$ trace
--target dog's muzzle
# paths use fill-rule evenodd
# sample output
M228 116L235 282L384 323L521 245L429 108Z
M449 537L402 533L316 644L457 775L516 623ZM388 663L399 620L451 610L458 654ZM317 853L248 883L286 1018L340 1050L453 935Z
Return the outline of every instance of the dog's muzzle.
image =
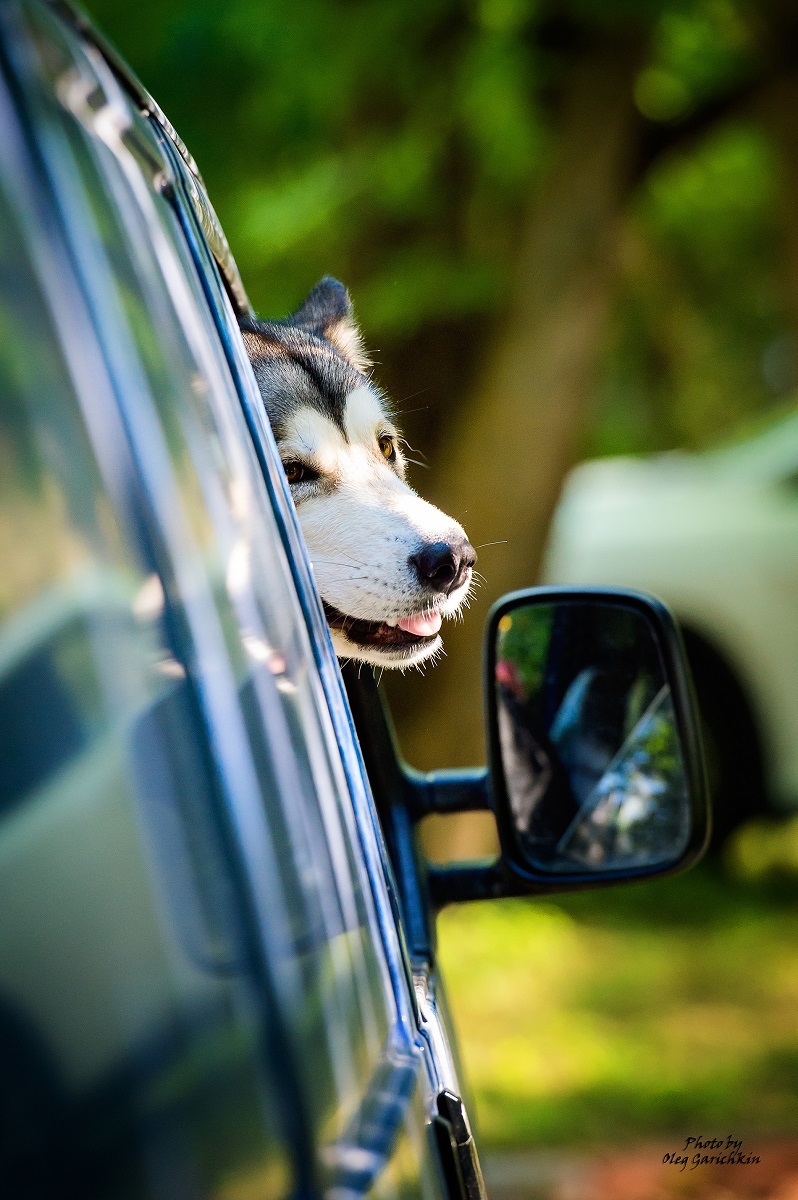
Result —
M439 644L439 632L446 607L453 602L456 610L461 600L455 595L459 589L467 588L477 555L465 536L455 534L448 539L422 543L406 560L416 581L418 589L412 610L405 615L381 621L358 618L345 614L324 599L324 611L331 629L345 636L347 642L380 657L369 661L411 661L432 652Z

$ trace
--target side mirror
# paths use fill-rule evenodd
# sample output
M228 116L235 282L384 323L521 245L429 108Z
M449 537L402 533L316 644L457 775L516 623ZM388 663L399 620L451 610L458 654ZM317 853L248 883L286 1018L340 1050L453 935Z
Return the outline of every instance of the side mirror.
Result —
M708 836L706 789L694 704L678 630L668 610L655 598L632 592L542 588L513 593L495 604L487 621L486 682L490 767L493 801L505 866L531 886L588 886L663 873L688 865L703 852Z

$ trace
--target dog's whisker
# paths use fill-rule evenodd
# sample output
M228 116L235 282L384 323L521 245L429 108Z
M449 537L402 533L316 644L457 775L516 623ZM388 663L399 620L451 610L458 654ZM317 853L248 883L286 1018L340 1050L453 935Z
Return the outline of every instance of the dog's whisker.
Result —
M336 577L336 582L354 581L361 582L369 581L373 578L369 575L364 575L350 574L351 568L344 564L331 564L331 566L347 573ZM329 567L325 567L325 571L329 571Z
M411 445L408 440L404 435L399 435L398 439L400 443L413 453L419 453L423 459L427 460L428 456L425 455L423 451L419 450Z
M423 387L415 392L403 397L398 403L403 404L422 395L430 393L431 387ZM398 410L403 412L408 410ZM409 410L412 411L421 411L419 410ZM424 407L429 407L428 405Z
M334 559L323 556L315 555L312 560L313 562L324 563L332 563L337 565L341 565L339 560ZM366 564L356 559L344 551L340 551L350 560L350 564L359 567L366 567Z
M403 417L407 415L411 415L423 411L428 411L430 407L429 404L412 409L394 409L397 416Z
M371 577L369 572L366 569L366 564L353 563L331 559L324 561L315 560L317 561L313 564L326 570L330 568L338 568L350 571L360 571L358 577L363 579Z
M484 543L473 548L477 550L501 544L507 544L510 539L500 539L495 541Z
M346 562L332 558L315 557L312 561L314 565L343 565L349 567L363 567L367 565L356 560L352 559Z
M430 464L411 457L405 454L405 461L426 469L430 469Z

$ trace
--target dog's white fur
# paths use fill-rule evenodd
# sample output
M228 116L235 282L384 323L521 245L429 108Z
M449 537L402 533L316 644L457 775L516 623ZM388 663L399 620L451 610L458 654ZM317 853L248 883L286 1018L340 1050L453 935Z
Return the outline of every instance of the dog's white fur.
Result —
M431 603L407 560L420 543L466 538L462 527L416 494L404 480L405 462L397 447L398 472L381 454L377 440L386 433L398 440L398 431L386 418L380 399L366 382L346 397L344 420L346 439L336 424L310 407L301 407L289 421L279 449L284 462L299 459L311 463L326 480L335 481L334 491L297 497L297 511L321 596L342 613L367 620L394 621L419 611L435 611L446 617L455 615L470 590L471 576L454 592ZM353 645L340 630L332 629L333 642L338 655L386 666L386 653L381 649ZM413 666L441 650L440 635L433 643L399 655L401 666Z

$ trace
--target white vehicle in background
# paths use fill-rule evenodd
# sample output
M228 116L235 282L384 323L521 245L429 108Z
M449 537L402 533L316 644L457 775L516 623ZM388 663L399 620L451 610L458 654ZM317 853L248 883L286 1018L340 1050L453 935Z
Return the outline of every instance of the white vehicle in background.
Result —
M704 722L709 771L715 794L716 842L745 818L760 811L787 812L798 810L798 413L794 413L744 442L702 454L671 453L647 458L620 458L592 461L578 466L567 479L552 526L543 571L544 583L584 583L641 588L662 598L680 620Z

